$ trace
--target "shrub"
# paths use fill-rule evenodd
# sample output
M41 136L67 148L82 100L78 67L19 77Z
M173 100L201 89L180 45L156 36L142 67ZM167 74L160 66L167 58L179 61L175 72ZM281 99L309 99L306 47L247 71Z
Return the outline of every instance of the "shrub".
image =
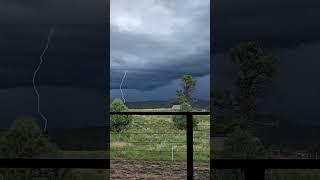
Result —
M45 154L54 153L58 151L57 147L49 141L47 137L42 133L42 131L36 123L34 119L26 117L27 118L21 118L16 120L13 124L3 135L0 140L0 155L9 158L29 158L40 155Z
M132 117L128 115L111 115L111 131L120 132L127 128L131 122L132 121ZM121 100L117 98L116 100L115 98L111 104L110 111L113 112L121 112L128 111L128 109L127 107Z
M178 129L185 130L187 127L187 120L185 115L176 115L172 117L172 121L175 128L176 127ZM191 112L192 110L192 106L189 104L185 102L181 104L181 107L180 112ZM196 127L198 122L197 121L194 117L193 119L193 127Z
M226 148L224 154L225 157L226 155L226 158L231 158L249 159L253 159L260 158L265 156L265 149L263 145L258 138L251 135L248 131L249 130L245 130L238 128L233 133L229 134L228 138L226 142Z

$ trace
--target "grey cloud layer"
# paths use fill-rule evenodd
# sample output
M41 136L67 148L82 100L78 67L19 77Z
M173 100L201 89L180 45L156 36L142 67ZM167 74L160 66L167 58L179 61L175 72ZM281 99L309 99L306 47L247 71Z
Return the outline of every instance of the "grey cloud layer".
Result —
M315 0L300 1L296 0L245 0L241 1L233 0L217 0L215 3L214 15L216 52L223 52L230 46L239 41L257 40L256 39L262 40L270 47L284 48L289 47L294 47L298 45L302 42L308 43L320 40L320 23L318 23L320 16L320 2Z
M210 73L210 53L210 44L209 40L210 36L210 17L209 0L201 1L193 1L189 0L185 1L147 0L142 0L135 4L132 1L124 0L118 1L111 1L111 88L119 88L120 81L125 71L128 71L127 88L145 90L149 90L164 85L169 82L180 77L183 74L188 73L197 76L202 76Z

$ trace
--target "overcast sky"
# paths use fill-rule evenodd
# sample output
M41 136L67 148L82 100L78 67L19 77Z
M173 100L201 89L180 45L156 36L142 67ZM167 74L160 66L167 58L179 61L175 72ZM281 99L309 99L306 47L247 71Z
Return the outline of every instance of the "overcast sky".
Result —
M91 1L83 0L0 0L0 7L0 128L7 127L19 116L32 116L37 118L42 126L44 122L37 111L37 97L33 87L33 75L40 61L39 57L45 47L49 30L53 28L54 32L47 50L43 58L43 62L35 79L35 83L40 95L41 110L48 120L48 128L67 127L106 126L105 107L105 96L107 92L107 58L106 51L107 47L106 2L98 0Z
M191 74L199 80L197 97L203 99L209 99L210 47L210 13L209 0L196 1L192 0L141 0L137 1L127 0L111 0L111 14L110 18L111 26L110 32L111 40L111 98L120 97L119 88L123 74L127 71L127 76L124 82L125 94L129 101L150 100L165 100L175 98L175 91L180 85L179 78L184 74Z
M42 67L38 81L41 85L54 86L59 86L101 88L105 87L105 76L107 69L107 62L105 53L106 49L106 2L97 0L90 2L83 0L32 0L27 2L23 0L1 0L0 5L0 88L8 88L25 86L29 88L32 84L31 80L34 71L39 62L39 57L45 45L50 28L54 28L54 33Z
M218 88L229 87L232 85L236 77L235 68L228 62L228 49L240 42L252 41L259 40L279 58L279 65L271 92L265 103L261 105L262 109L288 120L293 120L307 123L320 124L319 104L320 96L320 86L319 81L320 73L319 69L320 65L320 24L319 20L320 16L320 1L314 0L299 1L299 0L226 0L216 0L214 12L215 16L214 22L215 30L215 54L213 58L212 70L214 75L212 85Z

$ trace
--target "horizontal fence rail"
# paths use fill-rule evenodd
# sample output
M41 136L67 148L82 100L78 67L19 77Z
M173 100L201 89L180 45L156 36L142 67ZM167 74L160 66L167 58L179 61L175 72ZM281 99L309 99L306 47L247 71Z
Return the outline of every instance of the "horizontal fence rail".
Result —
M153 111L143 112L128 111L124 112L110 112L110 115L151 115L149 116L156 115L173 115L171 116L179 115L186 116L186 142L187 150L186 148L187 160L187 179L189 180L193 179L194 175L194 151L193 143L194 138L193 123L193 117L199 115L210 115L210 112L203 112L205 111L197 112L165 112L161 111L151 112ZM148 144L145 142L133 142L135 143L139 143L144 144L142 143ZM182 144L185 142L175 142L178 144ZM163 133L158 133L159 136ZM134 133L138 135L140 133ZM208 141L208 145L209 147L209 143Z
M110 169L110 159L106 154L106 159L39 159L35 158L25 159L0 159L0 168L73 168L96 169ZM186 132L187 140L187 169L188 179L192 179L193 177L193 134L192 117L196 115L210 115L210 112L110 112L110 115L184 115L188 118L187 125L187 134Z
M240 169L243 174L244 172L244 177L235 177L235 178L247 180L259 180L270 179L271 173L265 172L268 170L286 170L290 169L303 170L320 169L320 160L316 159L211 159L210 161L212 173L211 174L213 180L215 177L214 173L220 170L235 170ZM281 175L281 172L276 175ZM218 178L215 179L219 180Z
M238 159L240 160L232 159L211 159L211 165L212 169L253 169L257 168L264 169L320 169L320 160L316 159Z
M130 111L126 111L124 112L110 112L110 115L187 115L185 116L189 115L193 116L198 115L210 115L210 112L205 111L193 112L174 112L168 111L170 112L158 111L154 112L148 111L149 112L144 112L138 111L140 112Z
M320 169L320 159L210 159L210 169L214 171L218 170L229 169L240 169L244 172L246 180L261 180L265 178L265 171L275 169ZM110 169L110 158L107 157L106 159L0 159L0 168L73 168L96 169ZM210 112L133 112L110 112L110 115L185 115L187 118L187 130L186 134L187 142L187 175L188 179L193 179L193 132L192 120L193 116L200 115L210 115Z
M110 169L110 164L108 160L109 159L0 159L0 168L64 168L91 169Z
M210 169L214 171L216 170L231 169L240 169L244 172L246 180L257 180L265 178L265 171L275 169L320 169L320 159L210 159ZM110 169L110 158L104 159L0 159L0 168L74 168L97 169ZM210 112L110 112L110 115L185 115L187 118L187 130L186 134L187 142L187 175L188 179L193 179L193 152L194 154L193 145L193 131L192 120L193 116L198 115L210 115Z

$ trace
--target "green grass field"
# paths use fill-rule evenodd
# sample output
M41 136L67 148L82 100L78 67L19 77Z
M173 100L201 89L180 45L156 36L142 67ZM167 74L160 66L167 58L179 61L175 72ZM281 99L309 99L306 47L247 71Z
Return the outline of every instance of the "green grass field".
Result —
M111 150L110 154L112 159L139 160L174 161L186 161L186 130L180 130L174 127L172 121L172 116L139 116L134 116L131 124L127 129L120 133L112 132L111 135ZM194 160L200 162L208 162L210 158L210 125L210 116L196 116L197 121L199 122L197 127L194 131Z

